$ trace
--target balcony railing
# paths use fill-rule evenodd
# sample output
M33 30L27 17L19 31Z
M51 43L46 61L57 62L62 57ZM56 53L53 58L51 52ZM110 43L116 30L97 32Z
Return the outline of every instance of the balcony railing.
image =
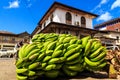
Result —
M17 43L17 41L9 40L0 40L0 43Z

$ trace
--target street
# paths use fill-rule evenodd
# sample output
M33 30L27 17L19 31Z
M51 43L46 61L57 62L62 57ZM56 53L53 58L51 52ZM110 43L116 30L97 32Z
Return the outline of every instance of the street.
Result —
M14 58L0 58L0 80L16 80L16 75L14 62Z

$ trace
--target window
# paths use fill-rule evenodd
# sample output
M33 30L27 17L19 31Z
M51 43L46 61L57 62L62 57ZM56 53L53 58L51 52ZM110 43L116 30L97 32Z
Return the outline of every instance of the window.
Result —
M70 13L68 11L66 14L66 24L71 24L72 22L72 17Z
M81 27L86 27L86 21L85 17L82 16L81 19Z

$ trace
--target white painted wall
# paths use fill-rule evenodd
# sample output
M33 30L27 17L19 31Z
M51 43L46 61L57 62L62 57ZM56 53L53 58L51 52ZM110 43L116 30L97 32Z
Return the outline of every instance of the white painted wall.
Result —
M54 22L65 23L65 17L64 17L66 12L60 9L56 9L53 14L54 16L53 20Z
M54 22L63 23L65 24L66 22L65 18L66 12L70 12L69 11L67 11L60 9L57 8L53 13L53 19ZM79 22L80 27L81 25L81 19L82 15L71 12L69 13L71 13L72 17L72 25L75 25L75 22ZM89 18L84 16L86 20L86 28L91 28L92 30L92 18ZM50 17L52 14L51 14L45 22L46 22L46 24L47 26L50 22ZM42 25L42 29L43 27L44 22Z
M106 27L101 27L103 28L99 28L99 30L106 30Z
M86 18L86 27L92 29L92 19L88 18Z

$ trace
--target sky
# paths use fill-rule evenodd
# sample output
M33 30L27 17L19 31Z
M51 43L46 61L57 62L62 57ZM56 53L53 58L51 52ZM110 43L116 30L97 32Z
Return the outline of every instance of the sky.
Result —
M93 19L93 26L97 24L99 24L112 19L120 17L120 0L0 0L0 31L6 31L11 32L17 34L21 33L26 31L31 34L37 25L40 20L52 4L56 1L67 5L73 7L95 14L100 15L97 18Z

